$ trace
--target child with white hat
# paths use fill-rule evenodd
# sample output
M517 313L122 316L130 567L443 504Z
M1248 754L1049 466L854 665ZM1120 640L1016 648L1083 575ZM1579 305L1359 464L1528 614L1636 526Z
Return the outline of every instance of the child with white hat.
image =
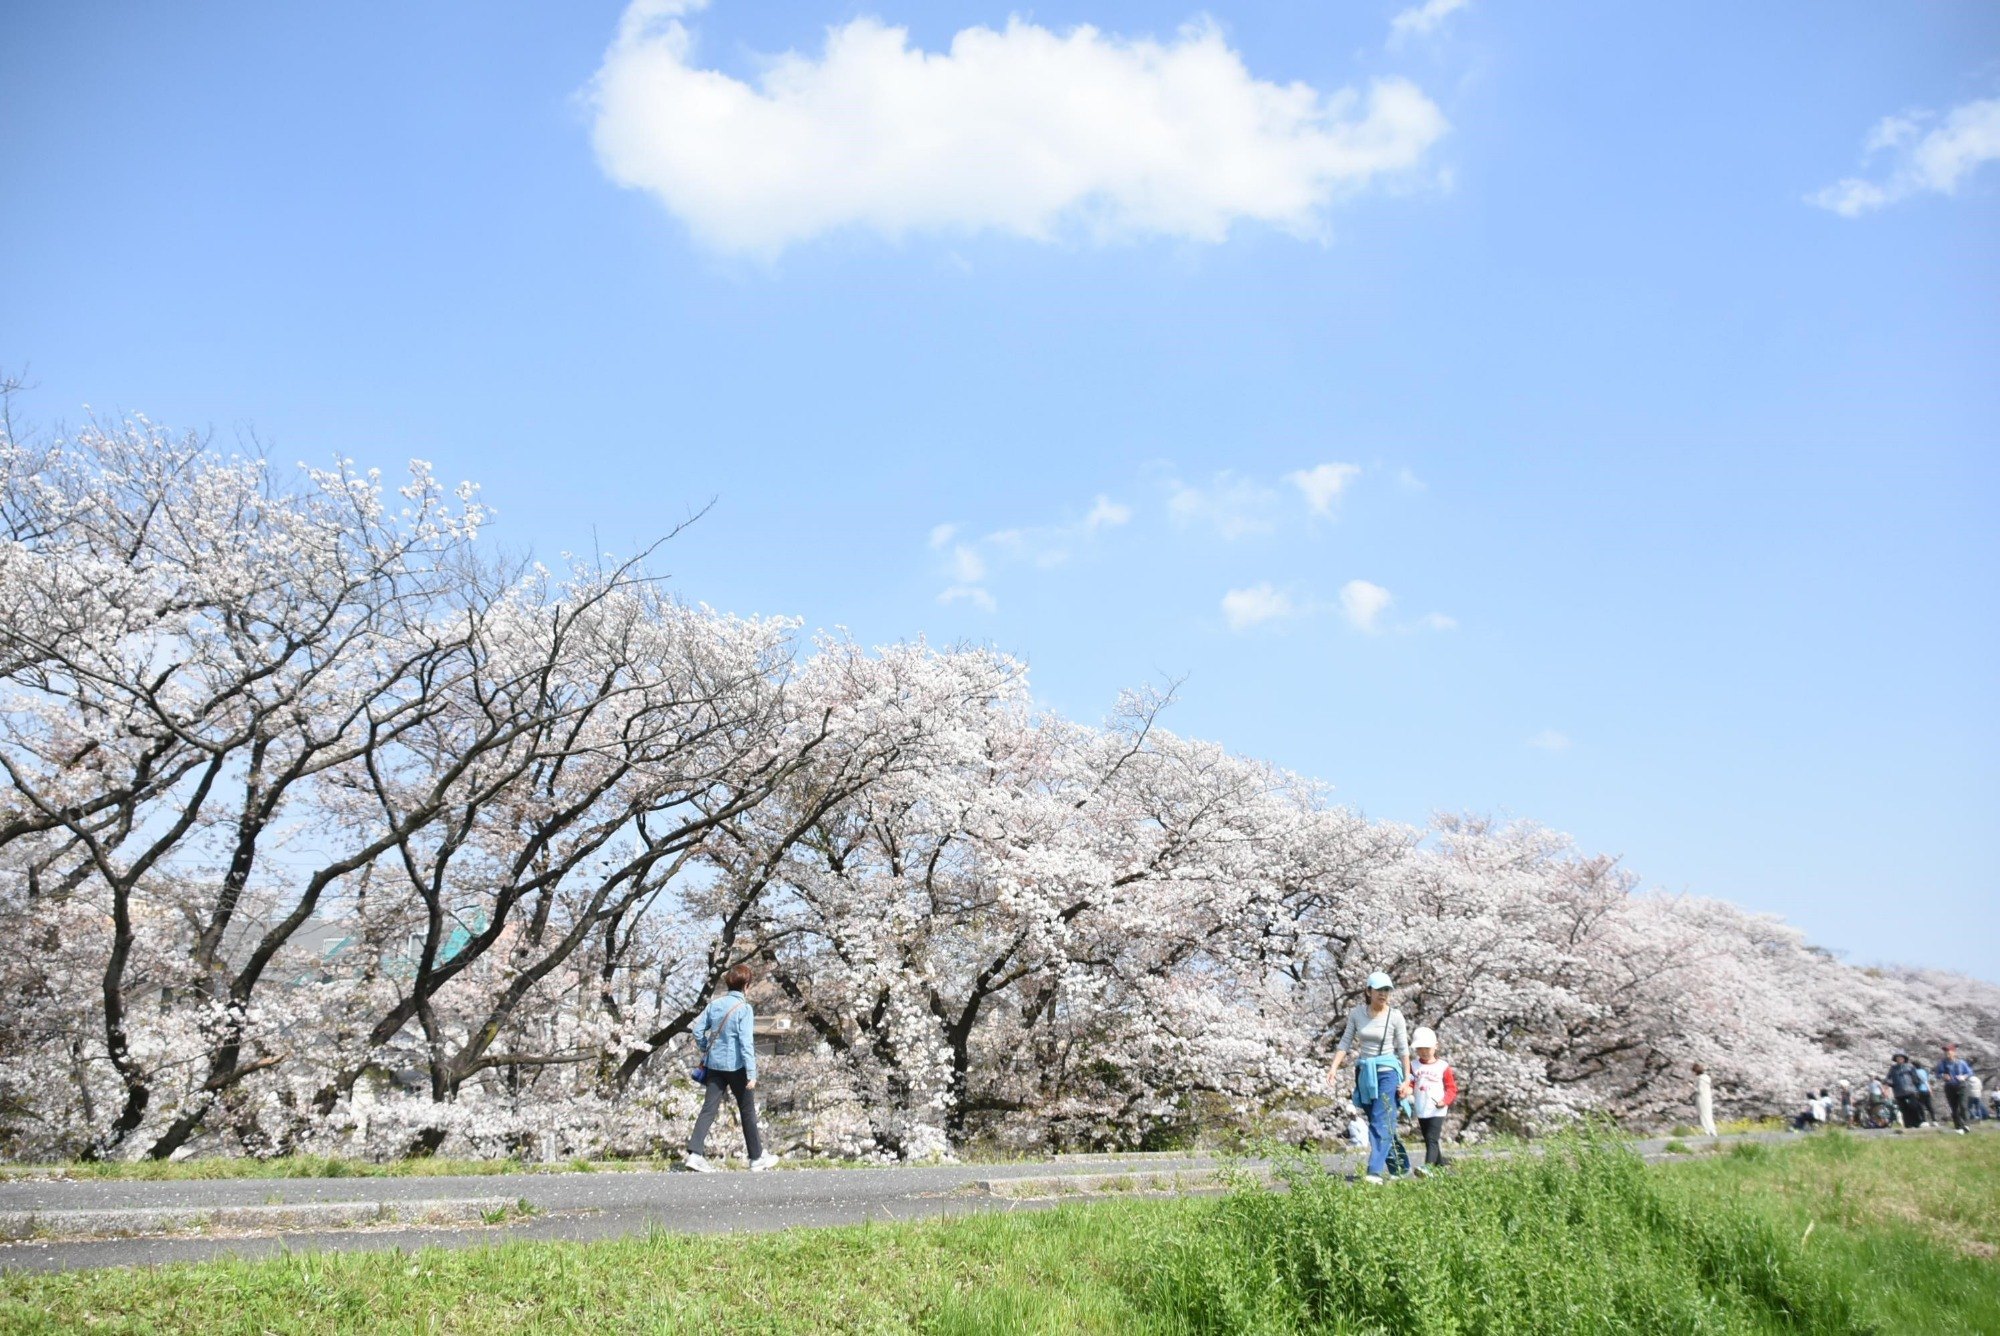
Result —
M1425 1139L1425 1164L1415 1170L1420 1175L1427 1175L1431 1170L1446 1165L1441 1148L1442 1131L1450 1105L1456 1100L1458 1087L1454 1069L1438 1055L1437 1035L1430 1027L1418 1026L1411 1037L1415 1115Z

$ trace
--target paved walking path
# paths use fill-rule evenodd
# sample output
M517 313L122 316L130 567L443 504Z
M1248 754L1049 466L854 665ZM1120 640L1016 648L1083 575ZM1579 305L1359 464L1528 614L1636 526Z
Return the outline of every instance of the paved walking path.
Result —
M466 1247L520 1239L586 1240L642 1234L653 1227L686 1232L753 1231L916 1218L981 1210L1034 1209L1042 1186L1005 1181L1112 1174L1201 1175L1231 1164L1256 1170L1260 1161L1151 1155L1062 1157L1034 1162L869 1168L784 1169L761 1174L625 1171L444 1177L142 1181L98 1180L31 1180L0 1182L0 1216L12 1212L203 1209L333 1203L442 1203L524 1199L535 1213L518 1223L289 1229L260 1234L177 1234L141 1238L39 1239L0 1244L0 1272L194 1261L222 1256L254 1257L285 1251ZM1668 1137L1634 1143L1647 1158L1664 1158ZM1351 1152L1325 1157L1330 1170L1351 1172L1359 1159ZM1765 1133L1719 1140L1782 1141L1795 1134ZM1691 1148L1717 1144L1692 1136L1679 1139ZM1030 1199L1007 1195L1025 1189Z

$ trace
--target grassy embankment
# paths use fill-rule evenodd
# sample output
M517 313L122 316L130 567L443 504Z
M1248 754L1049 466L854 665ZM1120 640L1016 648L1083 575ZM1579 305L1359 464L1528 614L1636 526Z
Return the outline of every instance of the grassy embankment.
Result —
M1300 1177L1289 1192L1247 1190L1222 1199L1100 1202L1027 1213L739 1238L668 1235L591 1245L525 1244L426 1254L337 1254L0 1280L0 1330L11 1332L291 1332L696 1331L1173 1332L1932 1333L2000 1331L2000 1229L1990 1204L2000 1183L2000 1135L1857 1140L1836 1132L1776 1150L1750 1144L1690 1162L1648 1167L1617 1145L1559 1144L1548 1156L1474 1165L1428 1183L1366 1189L1315 1176Z

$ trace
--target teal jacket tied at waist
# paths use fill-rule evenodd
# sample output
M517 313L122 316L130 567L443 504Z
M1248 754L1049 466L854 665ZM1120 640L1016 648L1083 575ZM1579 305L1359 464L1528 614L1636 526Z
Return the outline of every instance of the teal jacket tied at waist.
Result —
M1357 1059L1356 1066L1356 1091L1352 1101L1357 1107L1365 1109L1371 1106L1380 1089L1379 1072L1385 1068L1394 1073L1396 1086L1400 1088L1404 1078L1403 1067L1394 1053L1385 1053L1375 1056Z

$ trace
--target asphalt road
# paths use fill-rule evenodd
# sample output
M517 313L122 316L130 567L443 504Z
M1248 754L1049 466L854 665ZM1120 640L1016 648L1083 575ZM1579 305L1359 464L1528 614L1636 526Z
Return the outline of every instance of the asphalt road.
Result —
M419 1201L496 1196L526 1199L537 1214L514 1225L349 1228L250 1235L182 1234L156 1237L26 1241L0 1244L0 1272L157 1264L302 1251L481 1246L515 1239L584 1240L635 1235L655 1228L688 1232L756 1231L917 1218L986 1210L1034 1210L1046 1202L997 1197L977 1190L983 1180L1127 1172L1188 1173L1220 1167L1225 1161L1201 1157L1070 1157L1021 1163L826 1169L784 1169L767 1173L601 1172L445 1177L143 1181L17 1181L0 1183L0 1212L353 1201ZM1352 1154L1327 1157L1328 1167L1347 1172L1356 1166ZM1649 1158L1661 1154L1665 1138L1635 1144ZM1789 1134L1769 1134L1749 1139L1780 1139Z
M1062 1157L1059 1161L880 1168L781 1169L766 1173L606 1172L450 1177L137 1181L23 1181L0 1183L0 1210L28 1211L335 1201L414 1201L497 1196L526 1199L538 1214L511 1225L346 1229L249 1236L174 1235L162 1237L32 1241L0 1244L0 1270L47 1270L189 1261L227 1255L254 1257L283 1251L477 1246L515 1239L594 1239L645 1233L650 1227L690 1232L754 1231L915 1218L984 1209L1034 1209L1036 1202L998 1199L976 1191L982 1180L1131 1170L1192 1172L1219 1166L1215 1159L1144 1157Z

